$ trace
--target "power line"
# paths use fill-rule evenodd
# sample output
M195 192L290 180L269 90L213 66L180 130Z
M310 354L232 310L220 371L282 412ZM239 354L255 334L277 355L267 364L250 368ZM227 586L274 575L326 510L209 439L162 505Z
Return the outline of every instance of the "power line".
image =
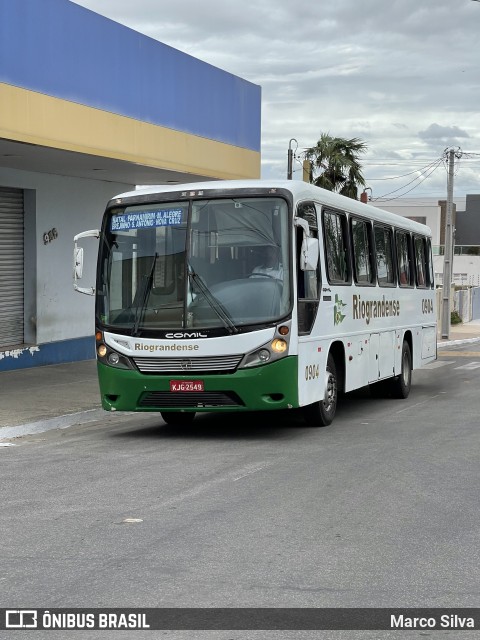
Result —
M420 186L443 164L443 157L438 159L433 163L429 166L425 168L425 171L418 176L413 180L402 186L394 190L376 198L371 199L374 201L378 201L385 202L398 199L404 196ZM420 182L407 191L393 198L388 198L386 197L404 189L415 182L417 182L420 180L422 181ZM427 175L426 171L430 171Z
M402 165L412 166L425 165L425 163L431 162L431 159L399 160L393 163L390 158L384 160L378 159L364 162L363 164L369 166L404 166ZM475 163L480 161L480 153L465 153L466 156L470 162Z
M412 175L418 173L418 169L415 170L398 176L387 177L383 178L371 178L365 180L368 182L374 181L378 181L393 180L398 179ZM420 171L425 170L431 167L434 163L438 161L438 159L434 161L433 161L428 165L424 166Z

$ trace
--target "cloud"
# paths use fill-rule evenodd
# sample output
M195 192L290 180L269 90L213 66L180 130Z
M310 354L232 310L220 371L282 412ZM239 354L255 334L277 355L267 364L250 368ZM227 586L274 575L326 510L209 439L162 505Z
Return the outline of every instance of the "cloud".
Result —
M418 135L422 138L428 140L442 140L440 141L463 138L470 138L470 136L467 132L460 129L456 126L441 126L435 123L433 123L424 131L419 132Z

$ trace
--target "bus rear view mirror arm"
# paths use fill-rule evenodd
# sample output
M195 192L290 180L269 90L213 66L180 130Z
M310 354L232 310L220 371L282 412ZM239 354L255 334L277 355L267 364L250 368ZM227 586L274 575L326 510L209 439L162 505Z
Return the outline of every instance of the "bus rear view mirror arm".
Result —
M77 281L83 278L84 252L83 247L79 247L77 243L79 239L90 237L99 238L100 234L100 230L91 230L80 233L74 236L73 274L73 286L75 291L88 295L95 295L95 287L84 288L77 285Z

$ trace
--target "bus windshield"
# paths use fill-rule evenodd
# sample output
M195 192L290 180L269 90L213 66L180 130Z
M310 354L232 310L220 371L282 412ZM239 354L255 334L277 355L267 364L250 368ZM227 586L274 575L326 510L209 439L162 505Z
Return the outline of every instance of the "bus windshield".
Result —
M280 197L242 197L145 204L115 208L108 211L104 229L104 241L101 245L97 287L97 319L101 326L129 332L133 335L165 329L206 328L220 328L229 333L236 333L240 327L271 323L287 315L291 308L289 221L287 202Z

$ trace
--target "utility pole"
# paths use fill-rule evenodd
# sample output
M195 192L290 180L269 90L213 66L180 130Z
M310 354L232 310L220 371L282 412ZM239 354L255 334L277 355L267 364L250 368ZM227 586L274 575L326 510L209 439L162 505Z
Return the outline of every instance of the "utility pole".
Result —
M443 272L443 294L441 334L443 339L448 339L450 334L451 314L451 285L452 273L453 251L453 193L454 171L454 165L456 153L452 148L448 152L448 170L447 193L447 203L445 227L444 265Z
M303 180L304 182L311 183L312 170L312 164L310 160L305 159L304 158L302 168L303 166Z

